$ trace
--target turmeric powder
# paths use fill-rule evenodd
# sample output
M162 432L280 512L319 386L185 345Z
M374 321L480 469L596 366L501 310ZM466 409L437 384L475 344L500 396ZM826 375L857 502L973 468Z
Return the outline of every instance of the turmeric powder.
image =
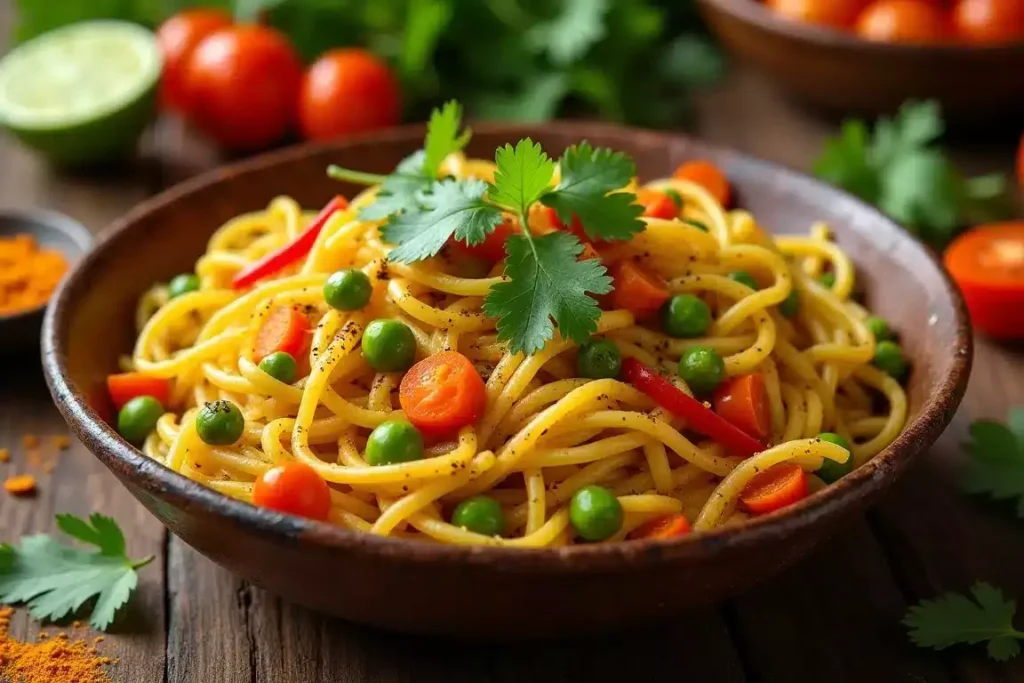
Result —
M30 235L20 234L13 237L0 238L0 315L11 314L33 309L45 305L68 269L68 261L61 252L51 249L40 248Z
M64 633L32 643L19 641L9 635L10 622L13 611L11 607L0 607L0 679L14 683L111 683L104 668L115 663L111 658L100 655L95 646L91 646L83 640L71 639Z
M36 484L35 478L29 474L24 474L10 477L5 480L3 485L5 490L9 493L16 495L27 495L35 492Z

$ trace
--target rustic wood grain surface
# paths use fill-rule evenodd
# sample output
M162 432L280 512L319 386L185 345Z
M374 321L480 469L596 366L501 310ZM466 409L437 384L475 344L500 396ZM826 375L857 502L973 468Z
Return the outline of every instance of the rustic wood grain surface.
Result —
M1024 658L997 666L979 651L959 649L940 654L911 647L899 622L908 604L984 578L1024 598L1024 524L997 508L961 496L954 483L963 458L959 445L972 418L1004 416L1008 406L1024 401L1024 355L979 339L973 376L962 410L944 437L882 504L797 567L727 603L654 630L541 644L483 645L395 635L335 621L282 602L232 576L169 535L78 442L60 454L45 437L41 448L56 464L51 474L35 463L21 443L22 434L59 435L67 432L47 393L35 350L6 358L0 381L0 445L12 449L12 462L0 466L0 477L29 470L39 477L39 495L23 500L0 494L0 540L13 540L25 533L53 530L53 513L102 511L120 520L133 555L155 554L159 560L142 571L139 591L104 642L104 652L120 660L110 672L114 680L135 683L321 683L581 681L808 682L1024 682ZM96 232L139 200L217 161L217 156L173 122L164 122L145 139L143 156L129 167L99 174L58 175L9 138L0 138L0 207L46 206L70 214ZM740 67L724 87L698 101L698 135L795 168L806 168L834 124L807 117L758 78ZM1011 170L1010 140L1000 145L954 149L959 161L971 171ZM12 630L19 637L34 637L39 627L19 611ZM0 35L7 35L11 19L10 3L0 1Z

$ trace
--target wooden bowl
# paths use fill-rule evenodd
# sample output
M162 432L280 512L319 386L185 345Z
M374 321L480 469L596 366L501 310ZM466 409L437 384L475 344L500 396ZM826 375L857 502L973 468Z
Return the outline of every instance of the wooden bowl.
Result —
M264 207L275 195L290 194L307 207L319 207L337 192L355 193L324 175L329 162L384 174L421 144L422 128L403 128L365 139L290 148L205 174L141 204L113 226L62 286L44 322L44 368L53 397L73 431L151 512L191 546L248 580L286 598L350 620L401 630L502 638L552 636L624 626L675 615L686 608L726 597L790 564L873 502L940 433L952 418L966 386L971 359L971 333L959 294L927 251L887 218L858 200L794 172L680 136L599 125L558 123L544 126L479 126L468 152L490 157L497 145L530 136L554 156L581 138L634 155L642 178L665 176L686 158L709 158L722 166L733 181L738 201L774 232L806 232L813 221L823 219L835 226L838 241L855 259L871 305L897 328L914 367L909 384L909 423L900 437L866 466L794 506L737 527L665 542L647 541L535 550L446 546L363 534L262 509L225 497L152 461L123 441L100 417L105 409L103 379L117 368L116 357L134 346L133 311L137 297L154 282L191 269L214 229L238 213Z
M908 98L939 100L946 118L960 122L988 122L993 119L1010 119L1024 110L1024 42L997 46L933 45L908 45L871 42L837 30L790 20L776 14L757 0L700 0L701 12L713 31L728 48L766 73L786 91L804 102L841 114L877 115L894 111Z

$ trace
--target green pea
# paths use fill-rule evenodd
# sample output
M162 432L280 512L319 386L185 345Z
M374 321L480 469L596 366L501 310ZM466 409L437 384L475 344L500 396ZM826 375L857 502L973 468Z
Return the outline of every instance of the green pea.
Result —
M200 280L196 275L187 273L178 275L171 280L168 285L168 295L171 300L184 294L200 290Z
M573 495L570 505L570 522L577 534L587 541L600 541L609 538L621 529L623 521L623 511L619 499L608 489L594 484L581 489Z
M877 341L883 341L892 339L892 332L886 320L877 316L870 316L865 321L866 326Z
M678 370L680 376L695 394L702 395L712 393L725 377L725 364L718 352L709 347L698 346L686 350L680 360Z
M117 420L117 431L129 442L136 445L141 445L149 434L155 429L158 419L164 414L164 408L156 398L147 395L136 397L125 403L119 412Z
M686 218L682 218L682 222L687 224L702 231L707 233L710 232L706 224L701 221L694 219Z
M728 278L745 285L755 291L759 289L758 283L750 273L746 271L736 271L729 273Z
M898 381L902 381L906 375L907 369L907 364L902 349L898 343L888 340L877 342L873 364L878 368L885 372Z
M371 367L382 372L389 372L407 370L415 361L416 344L415 338L410 328L400 321L391 319L377 319L367 325L362 340L362 353Z
M495 499L484 495L478 495L465 500L459 503L453 512L451 521L453 525L464 528L470 531L487 536L500 536L504 531L506 523L502 507Z
M684 201L682 197L679 192L671 188L667 188L663 190L664 194L668 196L676 206L678 209L682 209L684 205Z
M606 339L591 339L583 344L580 348L577 357L577 372L582 377L593 379L617 378L621 369L621 353L614 343Z
M372 285L367 275L359 269L344 269L334 273L328 278L323 287L323 295L328 305L338 310L349 311L361 309L369 303L372 293Z
M849 443L840 435L833 433L820 433L817 438L840 446L852 454L845 463L839 463L828 458L823 458L823 464L816 472L819 478L828 483L832 483L853 471L853 464L852 451Z
M368 438L365 451L365 459L368 464L375 466L409 462L422 459L424 451L423 438L417 429L409 422L400 420L395 420L382 423L373 430Z
M779 310L782 315L787 318L795 317L799 313L800 302L799 293L794 287L787 296L779 305Z
M244 431L245 420L238 406L229 400L219 400L207 403L201 408L195 419L195 426L201 440L210 445L226 446L236 443L241 437Z
M831 271L820 274L818 278L819 283L824 287L828 289L832 289L835 284L835 274Z
M703 300L693 294L683 294L673 296L663 305L660 313L663 330L671 336L678 338L687 338L698 337L704 334L710 326L712 319L710 308Z
M275 352L264 357L259 364L259 368L275 379L286 384L290 384L295 381L297 373L297 365L295 359L289 354L285 352Z

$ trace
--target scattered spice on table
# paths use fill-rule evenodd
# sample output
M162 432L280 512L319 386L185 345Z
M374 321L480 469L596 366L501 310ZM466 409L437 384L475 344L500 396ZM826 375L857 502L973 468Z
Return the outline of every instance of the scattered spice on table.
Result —
M7 478L4 483L4 489L9 493L16 495L26 495L34 493L36 486L35 477L29 474L23 474Z
M57 435L52 438L52 442L55 448L56 448L60 451L67 450L70 446L70 439L65 435Z
M10 452L8 448L0 448L0 463L5 463L9 462L10 458Z
M68 269L67 259L59 251L41 248L30 235L20 234L13 237L0 238L0 314L11 314L34 309L46 304L58 284Z
M90 645L84 640L71 638L65 633L61 632L52 637L46 637L41 632L39 642L22 642L9 635L9 629L13 608L0 606L0 677L13 683L109 683L110 679L104 668L117 663L111 658L101 655L94 645Z

